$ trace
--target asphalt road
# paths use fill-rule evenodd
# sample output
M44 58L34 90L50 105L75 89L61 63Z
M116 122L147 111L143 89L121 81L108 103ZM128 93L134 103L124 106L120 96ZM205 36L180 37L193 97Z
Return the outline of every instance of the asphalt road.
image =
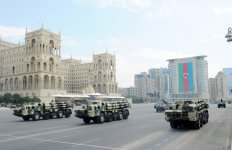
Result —
M209 112L210 117L209 122L199 130L194 130L189 128L173 129L170 128L169 123L164 120L164 114L155 112L152 104L134 104L130 110L129 120L115 121L109 123L85 125L82 120L74 117L59 119L32 121L25 122L20 118L12 115L12 110L0 110L0 150L105 150L112 150L116 149L121 150L153 150L157 149L168 150L197 150L201 149L208 150L231 150L232 124L232 106L228 106L227 108L216 108L216 105L210 105Z

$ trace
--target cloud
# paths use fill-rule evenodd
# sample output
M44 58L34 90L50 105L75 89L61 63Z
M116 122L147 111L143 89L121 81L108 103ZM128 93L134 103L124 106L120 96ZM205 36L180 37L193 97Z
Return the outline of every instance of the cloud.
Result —
M113 46L117 46L121 44L119 43L121 43L119 39L115 38L108 38L110 39L105 39L99 40L98 39L97 44L102 45L106 45L109 46L107 45Z
M26 29L21 27L20 27L4 26L0 25L0 33L3 37L12 38L12 37L15 38L24 37Z
M69 47L76 48L78 45L78 41L75 37L67 36L63 36L61 37L62 39L62 45L65 47Z
M79 5L85 3L96 3L98 7L103 9L108 8L118 8L127 10L132 11L136 11L150 7L152 4L152 0L71 0L75 3Z
M144 12L143 17L144 18L148 20L168 18L169 17L174 16L175 12L180 11L180 10L185 8L187 7L183 4L178 2L180 1L178 0L174 0L172 1L164 1L161 3L156 4L153 9L152 9L148 11Z
M220 15L231 14L232 12L232 7L224 7L220 8L214 8L212 9L213 13Z

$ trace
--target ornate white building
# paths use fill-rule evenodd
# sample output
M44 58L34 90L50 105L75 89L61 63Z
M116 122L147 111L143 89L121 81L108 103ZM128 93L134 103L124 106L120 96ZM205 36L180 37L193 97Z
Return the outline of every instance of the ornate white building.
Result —
M80 60L71 59L61 60L60 51L61 53L61 35L53 33L42 28L35 31L25 33L25 45L20 45L7 42L0 40L0 95L7 93L18 93L22 96L36 96L44 100L51 99L53 94L65 94L67 89L67 93L79 93L86 90L93 89L97 92L108 94L117 93L116 71L115 66L116 63L115 56L107 53L95 55L93 55L93 62L91 63L82 64Z

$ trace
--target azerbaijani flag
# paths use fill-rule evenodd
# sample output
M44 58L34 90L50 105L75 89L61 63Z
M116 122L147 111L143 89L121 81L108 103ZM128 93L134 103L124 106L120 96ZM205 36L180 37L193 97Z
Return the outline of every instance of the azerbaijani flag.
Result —
M189 63L179 63L178 66L179 82L179 91L181 92L185 92L194 91L193 73L193 66L192 62L187 62Z

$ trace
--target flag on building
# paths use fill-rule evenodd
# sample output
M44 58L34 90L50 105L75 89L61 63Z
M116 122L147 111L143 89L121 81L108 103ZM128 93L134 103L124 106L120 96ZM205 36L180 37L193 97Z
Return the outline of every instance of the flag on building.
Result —
M178 66L179 82L179 92L190 92L194 91L193 73L193 66L192 62L189 62L185 63L179 63Z

